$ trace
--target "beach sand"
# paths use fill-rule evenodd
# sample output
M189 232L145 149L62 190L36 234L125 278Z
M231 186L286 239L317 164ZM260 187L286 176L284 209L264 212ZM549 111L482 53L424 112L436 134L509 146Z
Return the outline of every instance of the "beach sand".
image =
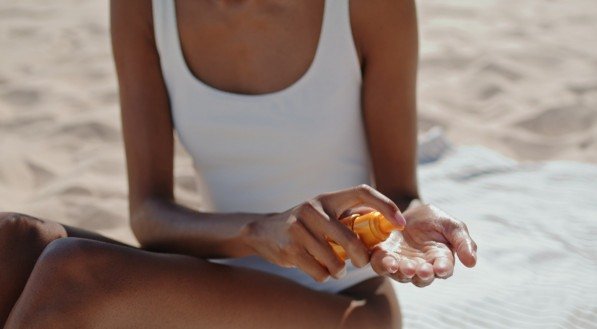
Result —
M481 144L520 161L562 159L597 163L597 18L597 6L593 0L548 1L544 0L510 1L446 1L427 0L418 2L421 28L421 62L419 85L420 131L440 125L455 144ZM46 3L34 1L4 2L0 4L0 211L17 211L90 229L130 243L136 243L127 225L127 190L115 75L110 50L107 1L76 1L58 0ZM177 198L192 206L201 207L201 201L195 190L193 169L189 157L179 148L176 155Z

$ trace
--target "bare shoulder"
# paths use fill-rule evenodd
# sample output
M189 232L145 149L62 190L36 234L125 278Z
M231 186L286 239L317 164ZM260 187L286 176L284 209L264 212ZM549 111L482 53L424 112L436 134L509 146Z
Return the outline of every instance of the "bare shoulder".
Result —
M350 4L350 8L351 22L355 43L361 57L366 60L369 55L384 49L393 48L409 47L418 45L418 36L416 6L414 0L349 0Z

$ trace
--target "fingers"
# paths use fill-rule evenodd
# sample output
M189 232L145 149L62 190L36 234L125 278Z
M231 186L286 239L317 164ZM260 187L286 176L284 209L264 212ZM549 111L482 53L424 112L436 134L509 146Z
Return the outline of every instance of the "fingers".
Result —
M426 262L423 262L418 265L416 269L416 275L413 277L412 282L415 286L419 287L423 287L427 286L431 284L435 278L433 267L432 265Z
M459 221L451 220L451 225L448 225L446 229L445 235L464 266L471 267L475 266L477 259L477 246L470 236L467 228L465 224Z
M373 188L365 184L363 184L356 187L331 193L324 194L318 197L326 212L333 214L337 219L340 214L336 212L341 209L346 209L361 205L371 207L382 213L385 217L399 227L403 228L406 224L405 220L396 204L387 197Z
M399 282L404 283L408 283L412 282L413 278L415 277L416 271L416 262L405 258L402 258L399 263L399 270L395 273L388 275L393 279Z
M421 258L411 259L390 253L380 248L374 250L371 259L371 265L375 272L382 276L388 276L397 281L403 283L407 283L412 282L415 286L422 287L430 285L434 280L436 276L434 266ZM439 265L444 266L440 261ZM448 266L447 270L451 274Z
M302 241L306 251L326 268L328 273L338 279L342 278L346 273L345 263L334 253L332 249L326 241L311 234L311 232L302 225L297 225L296 231L296 235Z
M386 276L390 274L393 274L399 271L399 261L397 257L391 254L380 248L376 248L373 252L371 256L371 264L372 268L378 275L382 276Z
M407 259L400 260L400 270L394 274L390 275L392 279L402 283L407 283L412 282L415 286L420 287L424 287L429 285L433 282L435 278L433 266L423 260L416 261Z
M454 268L454 264L453 259L451 262L449 258L445 257L440 257L436 259L435 259L433 263L433 273L434 271L436 277L444 279L449 278L453 273Z
M373 252L371 259L371 265L375 272L382 276L388 276L397 281L404 283L411 282L416 273L416 263L413 261L382 249L378 247Z
M413 261L408 259L402 259L400 262L400 271L398 272L402 277L404 279L411 279L415 276L417 264Z
M300 219L308 230L315 236L323 240L327 237L343 247L347 255L355 266L362 267L369 263L370 254L367 248L352 231L337 220L332 220L320 209L308 202L302 209ZM328 244L326 247L331 251L331 248ZM322 261L328 257L323 255Z
M310 276L315 280L319 282L324 282L328 279L330 274L326 268L311 255L305 250L301 250L296 254L294 256L297 266L304 272Z

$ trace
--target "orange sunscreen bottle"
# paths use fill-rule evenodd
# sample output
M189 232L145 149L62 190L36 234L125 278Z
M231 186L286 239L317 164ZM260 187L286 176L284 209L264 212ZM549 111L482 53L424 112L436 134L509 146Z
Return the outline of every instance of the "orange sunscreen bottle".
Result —
M400 230L380 213L381 212L374 211L363 215L356 214L340 219L341 222L354 232L365 245L370 249L379 243L385 241L390 235L393 230ZM329 241L335 253L342 259L347 259L346 253L342 246L333 241Z

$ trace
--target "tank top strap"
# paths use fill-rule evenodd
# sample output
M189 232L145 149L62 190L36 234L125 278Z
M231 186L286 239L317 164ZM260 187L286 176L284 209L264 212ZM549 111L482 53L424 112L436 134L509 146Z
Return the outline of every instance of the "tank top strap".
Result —
M154 30L157 50L161 61L168 64L173 69L181 73L183 72L179 71L184 68L179 61L183 56L179 41L179 36L176 18L175 5L174 0L152 0L152 6Z
M349 0L325 0L324 18L322 34L321 36L324 42L324 47L330 48L331 42L333 45L333 40L342 39L346 42L347 37L351 37L349 40L353 39L350 25Z
M356 75L360 78L361 73L360 68L360 63L353 38L350 17L349 0L326 0L326 6L323 27L321 36L322 40L319 46L323 49L319 49L320 55L321 66L325 68L324 70L317 70L322 74L327 74L326 70L336 67L344 71L345 74L349 74Z

